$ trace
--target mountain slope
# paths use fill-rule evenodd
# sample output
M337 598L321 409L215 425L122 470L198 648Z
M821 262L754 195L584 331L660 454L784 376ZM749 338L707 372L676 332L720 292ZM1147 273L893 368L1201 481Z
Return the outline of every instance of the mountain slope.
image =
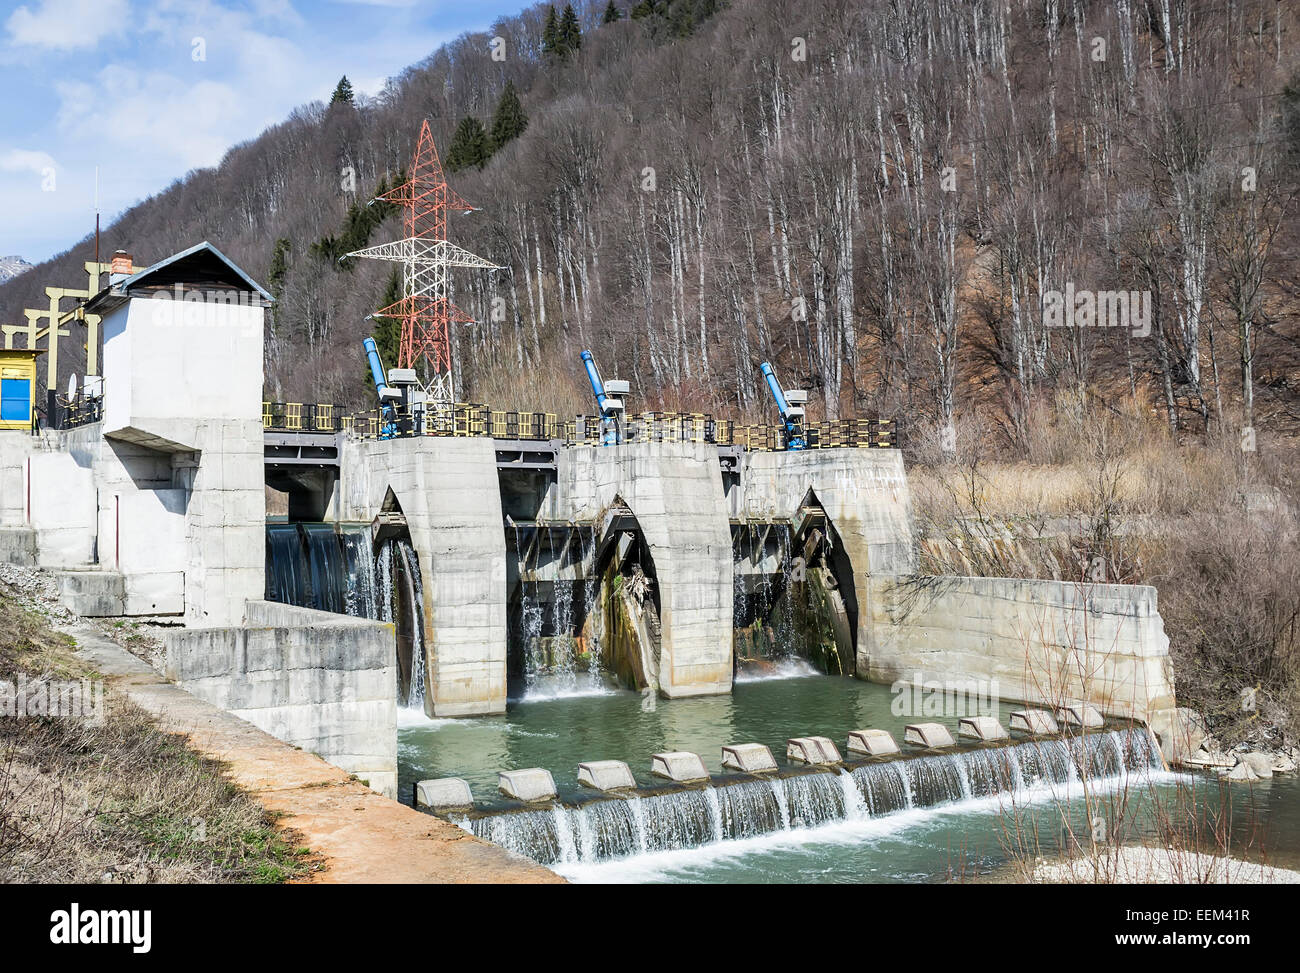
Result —
M524 134L449 181L480 212L451 218L452 240L511 269L506 275L459 273L454 300L481 323L456 328L459 396L502 406L571 412L590 408L576 353L591 346L606 373L634 381L633 409L676 408L756 415L770 412L756 364L773 359L787 384L810 388L814 413L906 415L915 430L968 426L1001 443L1020 443L1036 405L1076 394L1135 397L1181 428L1241 422L1248 387L1260 426L1288 431L1298 418L1293 228L1285 215L1296 192L1300 97L1294 93L1296 13L1264 0L1190 9L1178 0L1006 4L992 0L802 4L789 0L637 4L638 18L603 24L604 0L578 4L581 49L546 52L544 5L452 43L392 81L381 98L359 104L312 105L128 212L104 234L108 251L122 247L146 262L208 238L281 297L268 338L267 395L369 406L359 342L389 283L387 266L341 267L332 255L365 219L349 212L406 165L422 118L429 118L445 159L455 129L470 115L487 127L509 81L529 119ZM1051 327L1040 311L1049 293L1129 289L1151 296L1150 328ZM0 320L17 320L44 283L75 281L84 246L0 288ZM1277 229L1259 266L1255 302L1242 305L1241 255L1250 245L1231 230L1244 222ZM373 243L400 235L399 218L366 229ZM1251 329L1250 381L1243 380L1242 321ZM1235 189L1249 166L1263 190L1250 197ZM500 36L508 57L493 61L489 39Z

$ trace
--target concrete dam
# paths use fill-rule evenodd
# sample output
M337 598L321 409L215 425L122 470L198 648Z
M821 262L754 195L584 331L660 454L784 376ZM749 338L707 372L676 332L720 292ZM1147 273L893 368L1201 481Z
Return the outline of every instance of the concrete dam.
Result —
M261 395L266 292L213 246L202 244L145 268L114 264L107 288L85 293L79 312L103 332L102 371L35 420L0 429L0 559L53 572L68 607L83 616L148 620L165 647L164 674L186 690L355 775L390 797L399 793L398 726L411 713L485 730L523 698L627 690L670 739L677 702L729 697L738 681L795 663L804 671L898 687L995 687L997 697L1056 712L1086 706L1112 722L1081 727L1096 758L1070 758L1068 746L1028 777L1029 757L1003 742L993 744L1018 762L1013 773L956 753L924 764L794 775L683 788L669 803L698 805L680 843L789 827L807 793L832 817L1028 787L1034 775L1062 781L1158 763L1160 756L1113 721L1148 725L1166 760L1175 755L1177 719L1166 639L1151 587L1020 579L919 575L905 462L891 423L879 419L802 424L802 399L765 371L786 426L746 427L701 415L628 414L626 383L592 381L601 414L569 420L462 404L424 414L417 399L384 398L368 417L344 417L329 407L265 402ZM613 801L546 805L544 836L523 841L492 813L464 819L470 829L545 860L563 859L560 843L582 840L583 815L617 819L608 841L655 842ZM286 495L288 517L267 519L266 487ZM861 714L849 707L835 726L856 732ZM510 746L467 747L465 763ZM460 779L453 765L425 783ZM537 767L497 766L503 777Z

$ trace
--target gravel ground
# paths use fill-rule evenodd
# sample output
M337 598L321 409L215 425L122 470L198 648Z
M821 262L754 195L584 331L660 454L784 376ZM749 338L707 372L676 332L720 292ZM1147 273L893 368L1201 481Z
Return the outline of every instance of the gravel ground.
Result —
M58 583L54 576L35 569L0 563L0 581L7 585L18 597L20 604L44 617L57 630L82 619L74 614L60 603ZM84 619L120 646L161 672L165 657L165 650L157 635L160 626L141 621Z
M1035 864L1031 881L1046 883L1155 884L1300 884L1300 872L1210 854L1126 845L1113 853L1053 862L1043 861Z

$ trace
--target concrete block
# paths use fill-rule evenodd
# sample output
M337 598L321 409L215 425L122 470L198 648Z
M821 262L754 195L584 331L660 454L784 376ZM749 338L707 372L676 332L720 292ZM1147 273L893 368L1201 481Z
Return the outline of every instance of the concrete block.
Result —
M811 765L827 765L841 762L841 755L833 742L827 737L807 737L803 738L792 738L787 741L786 760Z
M910 724L905 727L904 741L911 745L930 749L950 747L956 744L947 727L937 723L928 723Z
M636 783L629 766L625 762L614 760L606 760L579 763L578 784L602 791L610 791L635 789Z
M1088 728L1101 727L1104 723L1104 719L1101 713L1092 705L1084 702L1079 702L1058 707L1056 713L1057 719L1067 725Z
M179 615L184 613L184 572L125 574L125 600L123 613L127 615Z
M896 741L888 731L877 729L865 729L849 732L847 748L850 753L864 754L870 756L878 756L899 753L900 749Z
M14 527L0 528L0 563L34 567L37 560L37 542L36 533L32 528Z
M1057 723L1051 712L1044 710L1022 710L1010 713L1010 731L1031 735L1049 735L1059 733L1059 728Z
M651 774L677 782L692 782L709 780L709 775L701 758L695 753L678 751L654 754L652 758Z
M765 745L757 743L748 743L722 746L722 767L748 773L760 773L776 771L778 768L770 749Z
M958 736L983 741L993 741L1007 739L1009 735L996 718L992 716L973 716L959 719Z
M436 811L459 811L472 809L473 801L470 789L466 781L459 778L444 778L419 781L415 786L414 801L417 809L428 809Z
M551 773L544 768L532 768L522 770L498 772L498 787L502 794L513 799L528 802L548 801L554 799L557 793Z
M121 574L99 571L78 571L74 572L61 572L57 575L59 586L61 603L74 613L87 617L114 617L123 615L125 611L125 584Z

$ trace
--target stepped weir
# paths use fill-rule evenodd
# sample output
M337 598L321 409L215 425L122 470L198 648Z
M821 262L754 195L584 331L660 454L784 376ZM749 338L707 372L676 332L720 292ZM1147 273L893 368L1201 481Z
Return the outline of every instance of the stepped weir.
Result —
M884 817L904 811L937 807L980 798L1000 798L1010 806L1026 803L1042 792L1062 797L1071 787L1160 771L1164 766L1145 728L1116 728L1094 733L1023 742L1006 746L857 762L829 770L805 770L764 777L741 774L713 778L708 784L617 796L598 796L578 802L556 802L549 806L452 816L464 829L541 863L551 865L586 864L824 826Z

